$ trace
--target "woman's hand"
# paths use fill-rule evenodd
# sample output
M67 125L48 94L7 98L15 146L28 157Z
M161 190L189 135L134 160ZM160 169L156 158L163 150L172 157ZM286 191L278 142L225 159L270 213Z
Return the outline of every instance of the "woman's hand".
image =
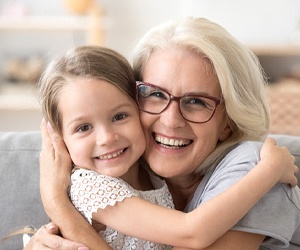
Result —
M50 223L46 225L41 227L33 236L30 240L29 242L24 249L25 250L41 250L45 249L68 250L88 250L88 248L83 245L79 243L70 241L62 238L63 237L58 236L59 231L57 226L54 224L50 222Z
M56 208L56 204L60 202L60 197L64 197L68 195L67 190L70 183L70 178L72 167L72 163L68 152L66 148L63 140L60 135L55 132L49 122L43 120L41 125L42 143L42 150L40 156L40 189L42 201L46 212L50 218L52 213L54 213Z
M295 156L291 155L287 147L281 147L276 145L276 141L272 138L267 138L262 148L260 153L261 161L265 161L265 164L272 166L274 170L274 174L278 173L279 178L279 182L284 183L290 184L291 187L295 187L297 185L298 181L295 175L299 170L297 166L295 164Z

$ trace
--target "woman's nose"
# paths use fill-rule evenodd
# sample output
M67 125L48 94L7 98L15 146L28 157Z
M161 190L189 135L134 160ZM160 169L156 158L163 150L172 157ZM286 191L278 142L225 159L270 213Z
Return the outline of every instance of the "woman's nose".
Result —
M175 101L171 101L171 102L167 108L160 114L160 119L161 123L170 128L176 128L185 126L186 122L187 121L183 118L179 109L179 104Z

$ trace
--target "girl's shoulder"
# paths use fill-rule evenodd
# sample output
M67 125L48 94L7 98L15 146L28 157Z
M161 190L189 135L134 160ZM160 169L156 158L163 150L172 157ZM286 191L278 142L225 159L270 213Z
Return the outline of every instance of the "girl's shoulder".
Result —
M75 168L71 176L71 185L79 182L83 184L89 185L93 185L95 187L104 186L117 186L119 189L121 185L127 188L132 188L127 183L120 178L113 177L101 174L98 173L92 170L85 169L81 168Z
M108 206L114 206L118 202L122 202L125 198L129 198L133 196L137 196L136 191L129 185L121 179L108 176L100 174L91 170L89 170L78 168L72 173L70 186L69 189L69 195L71 200L73 204L84 216L91 224L92 217L92 213L97 211L99 208L104 209Z

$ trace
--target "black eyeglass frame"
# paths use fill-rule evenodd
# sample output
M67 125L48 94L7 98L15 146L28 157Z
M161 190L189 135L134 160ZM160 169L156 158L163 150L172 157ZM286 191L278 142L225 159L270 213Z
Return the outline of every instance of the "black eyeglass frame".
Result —
M178 105L179 109L181 115L186 121L199 124L204 123L206 123L211 120L214 115L218 105L219 105L224 101L221 97L220 99L215 97L203 94L199 94L195 95L193 94L181 96L174 96L172 95L167 91L163 88L162 88L150 83L140 81L136 81L136 99L139 109L147 113L156 115L160 114L166 110L170 104L172 100L176 101ZM215 104L214 110L213 110L211 115L207 120L202 122L198 122L192 121L184 117L184 116L181 110L180 102L182 98L183 98L187 96L194 97L199 97L206 98L212 100ZM139 99L139 90L138 90L141 85L145 86L149 86L157 88L165 92L165 93L169 95L169 101L165 108L162 111L158 112L152 112L145 110L140 106Z

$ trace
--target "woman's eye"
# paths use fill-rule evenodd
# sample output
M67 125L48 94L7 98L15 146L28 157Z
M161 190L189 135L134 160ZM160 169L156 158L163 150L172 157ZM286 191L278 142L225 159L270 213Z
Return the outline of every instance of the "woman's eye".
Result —
M189 101L185 103L189 104L193 104L197 105L206 106L206 105L205 101L200 98L191 98L188 100Z
M117 121L125 119L128 115L127 115L123 113L119 114L118 114L113 117L113 121Z
M80 126L77 130L77 132L85 132L91 129L91 126L87 124L85 125Z
M214 102L211 100L207 98L197 97L186 97L186 99L184 101L184 106L189 107L195 109L213 109L214 107Z
M166 94L164 92L158 91L154 91L150 93L149 96L150 97L155 97L165 99L167 99Z

